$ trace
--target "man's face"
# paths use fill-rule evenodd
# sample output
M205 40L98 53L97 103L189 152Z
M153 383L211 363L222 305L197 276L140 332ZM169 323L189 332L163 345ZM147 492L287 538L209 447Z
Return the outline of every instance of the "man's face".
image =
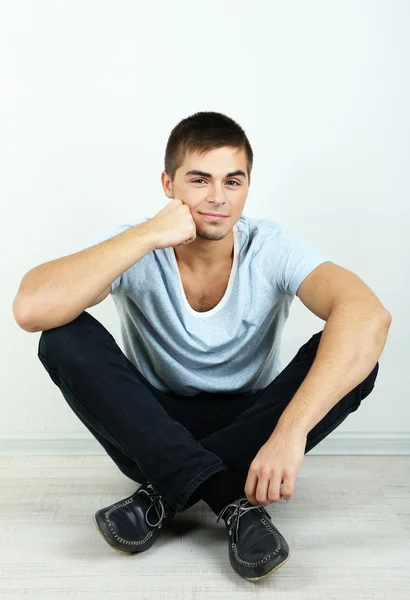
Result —
M242 213L249 189L245 150L226 146L212 150L202 156L198 154L190 154L185 156L184 164L176 171L174 183L164 170L162 174L162 183L167 197L180 200L189 207L196 226L197 236L205 239L214 240L222 239L232 228ZM228 216L224 219L218 220L206 219L201 213L209 212ZM191 170L201 171L201 174L186 174ZM244 175L239 173L235 175L227 175L238 171L243 171Z

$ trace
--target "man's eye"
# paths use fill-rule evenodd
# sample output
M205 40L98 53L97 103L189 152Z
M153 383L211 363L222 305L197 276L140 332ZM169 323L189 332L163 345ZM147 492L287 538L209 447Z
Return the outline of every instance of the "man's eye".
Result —
M201 178L197 178L199 179L193 180L194 183L200 181L205 181L205 180ZM238 186L240 186L240 184L234 180L229 180L234 183Z

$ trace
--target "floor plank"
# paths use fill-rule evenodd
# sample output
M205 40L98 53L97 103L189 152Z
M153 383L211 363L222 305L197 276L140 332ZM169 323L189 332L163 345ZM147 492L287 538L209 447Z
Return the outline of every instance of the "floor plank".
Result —
M109 457L103 454L99 456L0 455L1 486L0 491L0 600L133 600L137 599L164 600L278 599L285 600L410 600L410 456L306 456L298 475L294 496L290 502L272 503L267 507L273 522L289 543L291 554L289 561L272 575L258 582L249 582L238 576L229 565L226 530L203 501L180 514L148 552L129 556L120 554L109 547L95 528L92 517L98 509L133 493L138 486L119 471Z

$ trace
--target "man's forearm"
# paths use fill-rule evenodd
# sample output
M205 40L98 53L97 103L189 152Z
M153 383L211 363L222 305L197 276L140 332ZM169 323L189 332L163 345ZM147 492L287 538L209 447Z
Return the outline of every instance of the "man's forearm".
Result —
M339 401L366 378L374 368L383 350L390 325L390 318L370 312L367 317L363 305L353 303L347 307L335 307L330 313L323 330L315 359L306 377L296 393L282 414L274 433L280 431L286 432L289 428L298 428L306 435Z

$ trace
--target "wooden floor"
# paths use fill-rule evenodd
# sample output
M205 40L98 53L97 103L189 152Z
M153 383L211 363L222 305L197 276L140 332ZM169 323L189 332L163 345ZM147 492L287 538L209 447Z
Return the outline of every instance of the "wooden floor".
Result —
M178 513L170 529L165 530L150 550L142 554L122 555L108 546L95 527L93 517L95 511L133 493L138 486L119 471L108 455L94 456L4 456L0 457L1 484L0 489L0 600L143 600L257 599L306 600L410 600L410 456L306 456L298 475L295 493L290 502L272 503L267 507L273 522L289 543L291 556L285 565L259 582L250 582L238 576L229 565L227 534L223 522L216 523L216 518L205 503L201 502L182 513Z

